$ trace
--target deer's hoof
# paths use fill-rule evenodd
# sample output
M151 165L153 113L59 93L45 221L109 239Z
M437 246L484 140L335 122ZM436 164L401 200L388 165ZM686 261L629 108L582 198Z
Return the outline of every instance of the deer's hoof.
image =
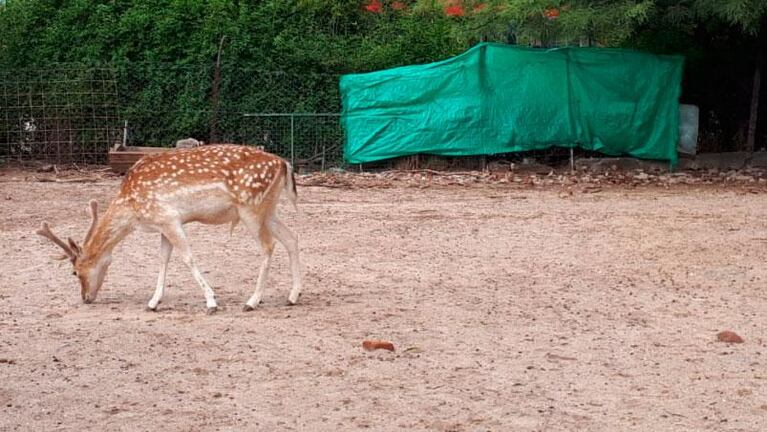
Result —
M209 315L215 314L217 310L217 307L215 306L211 307L208 307L206 311L206 314Z
M301 294L300 293L294 296L293 295L289 296L287 303L288 306L293 306L297 304Z
M145 309L145 311L150 312L157 312L157 306L154 307L148 306Z
M251 306L247 304L246 303L243 307L243 312L250 312L254 310L254 307Z

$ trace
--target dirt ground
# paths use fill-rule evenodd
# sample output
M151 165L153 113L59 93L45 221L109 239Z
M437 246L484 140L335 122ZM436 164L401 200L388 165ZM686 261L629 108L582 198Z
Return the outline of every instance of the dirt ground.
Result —
M110 273L96 303L84 305L68 264L49 259L57 250L33 232L47 218L60 235L82 239L89 224L85 211L87 199L96 198L103 208L116 191L119 178L90 183L41 183L0 171L0 431L206 431L261 430L332 431L361 430L500 431L767 431L767 266L767 190L716 186L610 187L587 193L562 194L559 188L501 184L458 186L367 188L299 187L300 213L281 205L281 218L300 235L306 288L297 307L285 306L290 284L286 252L278 247L263 305L248 314L240 309L253 290L261 256L256 242L239 226L231 239L227 227L188 226L196 255L219 299L219 313L207 317L201 290L176 255L171 260L168 292L157 313L144 311L158 273L159 237L136 231L116 249ZM364 351L360 344L369 337L393 341L397 351ZM729 345L715 340L721 330L735 330L746 342Z

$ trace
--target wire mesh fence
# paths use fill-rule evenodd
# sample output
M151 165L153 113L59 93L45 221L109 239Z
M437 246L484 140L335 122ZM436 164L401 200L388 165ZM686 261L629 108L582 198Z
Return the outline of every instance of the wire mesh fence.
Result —
M172 146L176 140L189 137L206 142L223 142L250 145L261 145L267 150L310 169L320 169L343 165L342 148L343 135L340 125L340 100L337 75L325 74L299 74L280 71L270 71L226 65L219 68L215 66L159 66L155 64L132 64L118 70L118 83L122 118L127 124L126 144L146 146Z
M239 130L242 135L230 138L225 141L256 142L270 152L282 155L294 164L323 170L329 167L343 166L342 144L343 140L343 133L341 129L338 113L246 113L243 125Z
M45 69L0 70L2 90L0 97L0 159L21 161L42 160L54 163L105 163L110 148L120 145L172 147L177 140L190 137L206 142L225 142L250 145L259 145L297 164L319 169L343 165L342 150L343 134L340 125L340 103L337 74L303 74L242 68L232 65L179 65L131 63L96 67L69 65L53 65Z
M108 148L118 139L120 134L118 100L114 70L110 68L77 68L61 67L57 68L0 71L0 158L16 160L49 160L61 163L103 163Z

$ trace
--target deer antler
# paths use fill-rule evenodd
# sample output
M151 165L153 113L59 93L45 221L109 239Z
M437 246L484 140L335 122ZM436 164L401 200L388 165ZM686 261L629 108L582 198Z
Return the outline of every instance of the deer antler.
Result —
M91 200L89 203L92 220L91 225L84 240L83 245L87 244L89 240L94 232L97 225L98 219L98 205L96 200Z
M41 236L47 238L57 245L63 249L66 254L70 259L75 259L76 255L75 251L66 243L59 238L51 231L48 223L42 221L41 228L35 232Z
M70 237L68 237L68 242L70 250L71 250L76 254L74 255L79 255L82 253L82 249L78 243Z

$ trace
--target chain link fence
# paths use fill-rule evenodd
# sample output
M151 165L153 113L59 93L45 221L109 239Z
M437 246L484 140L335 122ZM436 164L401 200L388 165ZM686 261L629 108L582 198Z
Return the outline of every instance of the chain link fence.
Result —
M232 65L179 65L131 63L98 67L75 65L53 65L44 69L0 70L2 90L0 97L0 159L25 162L37 160L60 164L106 162L109 149L116 145L172 147L177 140L192 137L207 143L222 142L261 146L305 169L324 169L344 166L342 154L343 133L340 124L340 100L337 74L304 74L243 68Z

